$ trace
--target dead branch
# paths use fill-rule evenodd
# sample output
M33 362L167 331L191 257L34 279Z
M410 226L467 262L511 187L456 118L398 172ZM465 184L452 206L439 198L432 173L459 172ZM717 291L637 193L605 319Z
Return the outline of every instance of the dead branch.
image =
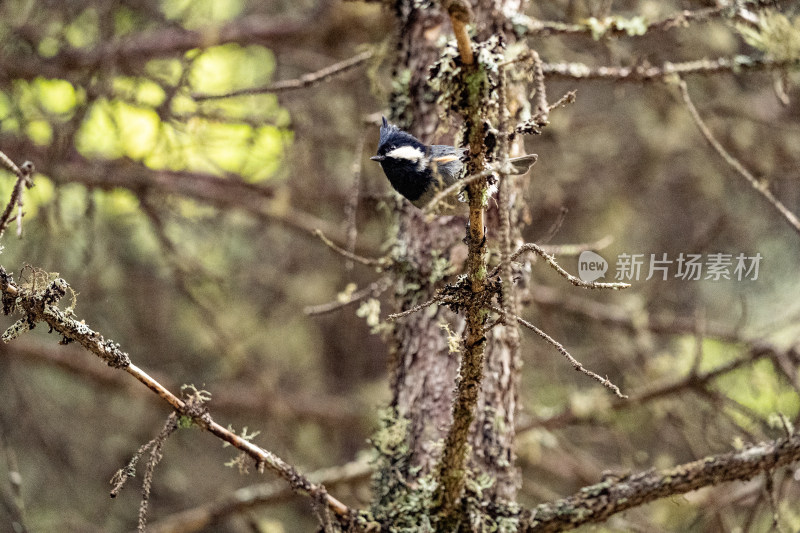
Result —
M391 260L388 256L377 258L371 258L360 256L341 247L325 236L325 235L320 229L315 229L312 233L316 236L328 247L335 252L352 261L368 266L372 266L383 269L390 264Z
M323 304L304 307L304 313L309 316L319 315L329 313L337 310L362 300L368 297L376 298L384 292L393 284L389 277L384 277L355 292L343 298ZM390 315L390 319L394 315Z
M778 359L784 354L772 346L763 344L754 346L741 356L706 372L690 373L680 379L652 386L632 393L627 401L616 400L610 404L610 410L619 411L645 405L650 402L689 390L703 390L718 378L757 362L765 358ZM565 427L584 421L588 422L593 419L593 414L589 413L584 415L577 414L570 407L561 412L545 418L530 420L519 425L517 431L522 432L538 427L542 427L549 430ZM798 354L794 350L790 350L788 356L798 358Z
M26 329L32 329L37 322L44 322L61 335L64 343L76 341L103 360L113 368L124 369L170 405L180 415L188 417L199 427L209 432L253 458L261 471L265 466L284 479L296 492L313 496L324 492L326 504L340 517L352 516L352 510L335 498L325 493L324 488L311 482L290 465L273 453L254 444L213 421L208 411L199 414L182 400L130 361L129 355L121 350L118 344L106 339L83 322L69 316L57 307L57 303L70 287L61 277L53 281L43 290L36 292L20 288L0 266L0 288L3 298L3 310L7 315L16 310L25 316L10 327L2 337L6 343Z
M534 243L527 243L523 245L509 257L508 262L514 262L526 252L533 252L540 256L557 272L575 286L592 289L607 289L618 290L630 287L630 284L618 282L613 283L597 282L587 282L570 274L559 265L553 256L549 254L540 246ZM505 262L502 262L495 267L490 276L493 277L499 272Z
M305 74L296 79L279 81L265 86L231 91L224 94L215 95L193 94L192 98L199 101L237 97L241 96L283 92L311 87L330 80L335 77L343 74L363 64L374 56L374 51L367 50L351 58L341 61L312 73Z
M772 193L768 187L768 180L759 180L740 162L729 153L715 137L703 120L692 101L685 81L681 79L678 83L683 100L695 123L705 139L723 160L750 184L754 190L764 198L787 222L800 235L800 220L779 200Z
M575 369L597 381L610 390L620 399L627 399L628 395L623 395L618 387L611 382L607 377L603 377L587 369L568 352L561 344L546 333L521 317L507 313L505 310L492 305L491 309L502 316L506 321L510 321L518 323L533 331L540 337L558 350L570 363Z
M296 496L284 483L271 482L242 488L219 500L212 502L168 516L150 525L149 529L150 533L190 533L208 528L233 515L241 513L247 510L285 502ZM343 485L366 481L373 472L373 466L360 460L345 464L308 473L308 479L315 483L331 488Z
M618 479L607 480L592 486L582 488L579 493L557 501L543 504L522 513L520 531L527 533L544 533L561 531L585 524L602 522L615 514L662 498L685 493L705 487L733 481L746 481L762 473L770 472L800 460L800 433L789 437L747 446L740 450L705 458L661 471L650 470Z

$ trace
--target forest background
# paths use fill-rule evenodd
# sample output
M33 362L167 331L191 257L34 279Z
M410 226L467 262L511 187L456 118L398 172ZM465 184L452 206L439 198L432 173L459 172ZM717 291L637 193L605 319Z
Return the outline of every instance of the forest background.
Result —
M442 222L415 216L372 161L382 114L430 141L454 143L465 117L457 113L422 108L409 87L428 71L401 67L402 43L417 22L431 15L419 36L444 51L452 19L435 2L7 1L0 4L0 150L13 162L0 177L0 198L23 200L9 205L0 262L21 294L37 296L59 276L70 285L58 304L108 339L175 395L201 390L214 421L292 464L351 509L369 509L383 524L400 523L392 513L380 514L380 429L397 428L389 406L403 402L395 365L407 346L389 315L412 307L398 289L398 248L426 239ZM585 374L536 333L522 327L511 424L510 492L523 511L597 484L658 471L760 442L797 439L792 428L800 415L797 346L800 228L800 16L796 2L560 1L516 6L504 1L504 13L484 9L491 2L474 1L469 23L503 18L509 84L521 80L532 108L542 95L537 68L551 104L570 94L535 128L540 134L515 137L516 148L540 156L528 179L517 184L514 236L554 254L561 267L577 277L580 251L594 250L610 264L603 282L628 281L625 291L586 290L561 277L542 257L531 253L513 279L526 286L516 312L560 344L600 381ZM107 481L161 431L172 407L135 379L73 343L62 347L46 323L0 346L0 529L17 523L20 531L127 531L138 527L143 458L139 473L113 500ZM198 428L180 429L164 443L148 506L149 531L314 531L331 501L294 495L271 466L258 475L255 463ZM600 531L767 531L800 528L797 472L768 466L736 477L744 481L650 497L645 505L614 515ZM677 278L678 257L693 254L761 257L757 274ZM455 254L428 257L430 291L453 285L465 268ZM463 343L459 319L435 314L438 341ZM623 256L641 254L644 264L636 279L614 280ZM674 261L665 280L659 271L646 280L652 259ZM444 372L443 410L449 412L454 377ZM490 225L489 255L504 256ZM425 237L408 229L425 222Z

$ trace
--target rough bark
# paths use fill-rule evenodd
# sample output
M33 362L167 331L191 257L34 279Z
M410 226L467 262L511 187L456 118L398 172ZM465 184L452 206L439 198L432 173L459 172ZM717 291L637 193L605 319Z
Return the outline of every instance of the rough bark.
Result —
M445 321L462 340L465 320L442 308L414 313L399 320L394 329L392 341L392 405L400 416L408 418L409 467L422 467L417 475L429 474L440 454L442 440L452 422L453 387L459 364L460 354L450 352L447 335L440 325ZM483 371L486 377L479 393L478 408L472 417L470 467L497 480L487 495L514 498L518 484L513 451L517 377L520 369L516 326L498 326L488 335L485 344ZM397 51L394 67L396 80L406 75L409 83L392 96L391 109L392 119L426 142L430 143L440 121L435 98L428 86L428 68L442 54L436 43L440 33L452 31L446 17L437 9L415 9L412 2L400 0L395 4L398 32ZM401 211L396 259L402 264L395 299L395 310L404 311L432 298L441 281L432 278L433 262L441 258L464 257L465 219L445 217L427 221L411 207ZM472 1L478 33L485 37L509 25L499 17L505 2ZM486 220L490 248L498 249L497 214L496 203L492 202ZM523 180L510 180L506 186L510 204L509 214L514 224L518 219L516 202ZM507 242L515 242L518 231L514 229ZM451 139L436 138L436 142L450 142ZM511 300L511 294L506 289L504 299ZM507 32L507 42L514 37Z

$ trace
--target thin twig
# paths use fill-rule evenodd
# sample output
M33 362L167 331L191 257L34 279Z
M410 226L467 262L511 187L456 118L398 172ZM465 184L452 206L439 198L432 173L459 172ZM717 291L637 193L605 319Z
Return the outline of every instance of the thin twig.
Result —
M535 113L536 121L546 124L548 121L549 111L550 107L548 105L541 58L536 50L531 50L531 59L533 63L534 70L533 79L533 84L535 92Z
M681 79L678 83L684 102L698 128L706 140L725 162L730 166L750 184L756 192L764 198L777 210L796 232L800 234L800 220L774 196L768 188L768 183L765 179L760 181L735 158L729 153L725 149L715 137L702 119L691 99L685 81Z
M154 533L167 533L179 530L184 533L206 530L234 515L239 515L248 511L283 502L291 498L293 494L287 488L285 483L275 481L243 487L223 496L218 500L204 503L193 508L180 511L149 524L149 532ZM375 466L365 461L354 461L343 465L326 468L309 473L307 477L314 482L329 487L350 484L356 484L368 480Z
M0 217L0 238L11 221L15 218L17 219L17 234L21 237L21 221L23 214L22 210L23 202L23 186L30 189L33 185L32 176L34 172L34 165L30 161L26 161L19 167L4 153L0 150L0 163L17 176L9 201ZM16 217L11 217L15 208L17 208L17 213Z
M536 241L542 243L547 243L560 231L569 209L563 205L560 209L555 221L551 225L543 236ZM546 248L547 245L542 244L543 249L552 254L557 253Z
M608 235L592 243L560 244L540 245L540 248L546 253L553 255L577 256L584 251L590 250L594 251L603 249L613 243L613 236Z
M304 314L311 316L319 315L329 313L337 310L357 302L369 296L374 298L380 295L392 285L391 281L387 276L374 282L360 290L354 292L342 300L337 300L326 303L313 306L308 306L304 308Z
M510 319L530 329L547 342L556 348L572 365L577 370L597 381L610 390L618 397L626 400L628 396L621 393L620 389L615 385L606 377L605 378L587 369L578 361L557 341L531 323L518 316L509 314L504 310L496 306L491 306L491 309L507 319Z
M368 266L384 267L389 263L389 259L385 257L377 258L369 258L358 255L342 248L325 236L321 230L317 229L313 233L323 241L323 243L331 249L348 259L359 263Z
M432 213L440 202L455 192L461 190L471 183L481 179L486 178L494 173L495 169L486 169L486 170L458 180L440 191L423 207L423 213L427 214Z
M315 72L305 74L296 79L284 80L260 87L236 90L223 94L215 95L193 94L192 97L197 101L228 98L240 96L283 92L305 88L319 84L344 73L364 63L373 57L375 51L367 50L352 57L329 66Z
M526 243L519 248L509 259L510 262L516 261L521 255L527 252L532 251L539 255L557 272L571 283L576 286L593 289L607 289L618 290L630 287L630 284L619 282L612 283L594 282L587 282L570 274L559 265L553 256L545 252L542 247L533 243ZM501 262L492 272L491 277L495 276L503 266L504 262Z
M420 311L440 301L442 301L443 297L438 295L433 298L423 303L408 309L402 312L398 313L391 314L387 316L387 320L392 321L409 315Z

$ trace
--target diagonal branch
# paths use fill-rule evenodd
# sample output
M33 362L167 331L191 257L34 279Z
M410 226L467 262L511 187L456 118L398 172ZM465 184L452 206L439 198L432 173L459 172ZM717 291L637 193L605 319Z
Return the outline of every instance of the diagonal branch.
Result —
M575 286L592 289L609 289L618 290L630 287L627 283L586 282L570 274L559 265L553 256L549 254L540 246L534 243L527 243L523 245L506 260L497 265L490 275L490 277L494 277L500 270L506 262L514 262L526 252L533 252L540 256L557 272Z
M768 188L768 182L764 180L759 180L735 158L730 154L714 136L703 120L689 95L686 82L681 79L678 83L684 102L698 128L706 140L725 162L730 166L750 184L756 192L769 202L772 207L789 223L796 232L800 234L800 221L795 214L788 209L781 201L776 198Z
M626 402L620 399L612 402L609 407L612 411L620 411L645 405L650 402L689 390L704 390L716 379L766 358L775 360L785 355L769 345L753 345L745 354L708 371L688 374L682 378L664 383L658 383L646 388L632 393ZM590 423L595 417L595 413L578 414L570 407L549 417L526 421L518 426L518 432L522 432L539 427L551 430L565 427L585 421ZM792 350L787 354L791 357L797 357L796 353Z
M373 57L375 51L367 50L352 57L311 73L304 74L297 79L278 81L265 86L237 90L217 95L193 94L192 98L199 101L228 98L240 96L283 92L311 87L345 73L364 63Z
M545 503L520 514L521 524L519 531L527 533L546 533L572 529L584 524L603 522L614 514L666 497L683 494L705 487L733 481L746 481L762 473L786 466L800 460L800 434L794 434L789 437L748 446L740 450L705 458L661 471L650 470L615 480L611 479L582 489L578 493L554 502Z
M67 282L59 278L50 283L46 289L36 292L18 287L4 269L0 266L0 289L2 293L3 311L8 314L17 309L25 315L2 336L5 343L25 329L32 329L36 322L44 322L63 337L62 343L76 342L105 361L111 367L125 370L165 401L178 413L189 418L197 425L238 449L256 461L259 471L268 468L288 482L295 492L313 497L322 496L329 508L341 517L350 517L353 513L351 509L332 496L328 495L323 486L312 483L292 466L273 453L254 444L213 421L207 412L200 413L131 362L129 355L121 350L118 344L102 335L58 308L57 302L69 289Z
M167 516L149 525L149 533L168 533L178 531L189 533L204 530L221 522L230 516L243 513L248 510L283 502L291 499L293 494L284 483L271 482L242 488L216 501L211 502ZM314 482L330 487L361 482L368 479L374 469L372 465L362 461L355 461L343 465L324 469L309 473L308 478Z
M597 381L610 390L619 398L624 400L629 397L621 393L620 389L609 380L586 368L569 353L561 344L546 333L521 317L511 314L500 308L495 306L491 306L492 310L500 314L504 320L518 323L533 331L540 337L558 350L570 363L576 370L588 376Z

